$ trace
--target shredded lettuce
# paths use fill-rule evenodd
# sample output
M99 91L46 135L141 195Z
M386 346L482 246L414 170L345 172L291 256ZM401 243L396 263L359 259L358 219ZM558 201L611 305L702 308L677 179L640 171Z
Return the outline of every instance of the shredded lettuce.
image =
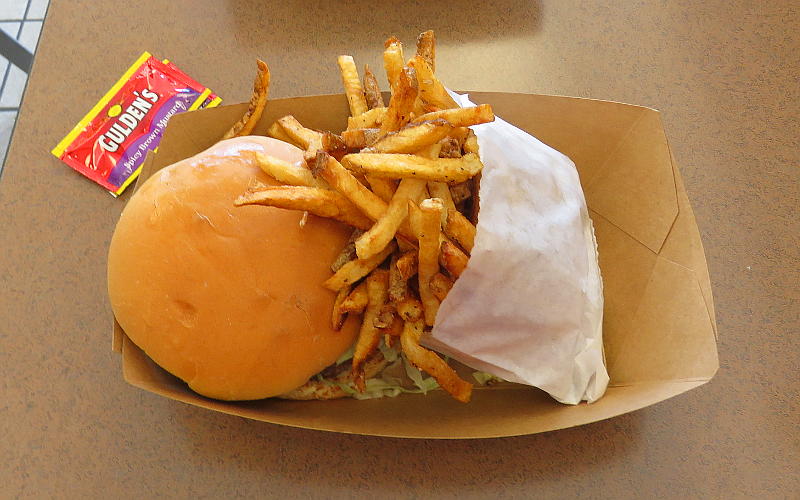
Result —
M425 394L429 391L439 387L438 382L432 377L424 378L422 372L403 356L402 358L406 374L410 378L423 394Z
M354 355L355 343L351 345L349 349L342 354L335 362L336 366L338 366L348 361L353 358Z
M476 371L472 374L479 385L483 386L488 385L499 382L503 382L504 380L494 375L487 372L480 371Z

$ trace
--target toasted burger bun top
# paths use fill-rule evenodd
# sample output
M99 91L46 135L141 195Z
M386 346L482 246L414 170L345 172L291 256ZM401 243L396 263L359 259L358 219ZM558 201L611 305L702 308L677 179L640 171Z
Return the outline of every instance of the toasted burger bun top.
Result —
M304 228L299 225L302 213L260 206L234 207L233 202L254 180L275 185L243 151L260 151L292 162L302 159L302 151L286 143L265 137L244 137L224 141L203 153L163 169L153 175L134 194L123 211L111 241L108 265L108 287L114 315L130 339L166 370L186 381L193 390L205 396L227 400L252 400L278 395L296 388L337 359L353 342L359 325L351 317L338 333L330 328L330 313L335 296L321 285L330 275L330 265L350 235L350 229L336 222L310 216Z

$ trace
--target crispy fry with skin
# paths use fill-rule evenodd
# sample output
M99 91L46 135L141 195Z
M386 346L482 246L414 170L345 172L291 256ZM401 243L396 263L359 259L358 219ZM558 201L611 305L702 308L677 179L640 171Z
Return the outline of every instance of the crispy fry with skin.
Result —
M364 153L413 153L418 151L425 147L438 142L448 135L453 128L443 120L424 122L414 125L405 127L396 132L390 133L384 136L360 152Z
M445 158L458 158L462 156L461 145L456 138L452 137L447 137L438 142L441 144L440 157Z
M416 274L418 269L418 255L416 250L412 250L404 253L398 258L396 265L402 279L406 281L408 280Z
M460 158L446 158L430 159L417 156L404 154L357 153L344 156L341 162L345 167L358 173L369 174L391 178L414 178L429 181L445 182L449 184L464 182L472 177L482 170L483 165L476 154L467 154Z
M337 271L346 263L356 258L355 245L355 241L364 232L360 229L354 229L345 245L342 249L332 265L331 266L331 271L335 273Z
M392 323L395 316L395 309L393 305L386 303L381 309L380 313L378 315L375 319L373 323L376 328L385 329L390 327Z
M476 232L476 228L468 219L455 209L449 210L448 208L446 222L444 226L444 231L447 236L459 244L467 253L471 253L474 244L474 240Z
M408 290L407 279L404 280L397 266L399 256L396 252L391 258L389 268L389 300L393 303L397 303L405 299L408 294Z
M401 301L396 303L395 306L399 316L405 321L417 321L423 319L423 307L421 301L409 293L406 298Z
M309 149L315 147L320 148L322 139L322 133L305 127L291 114L281 118L277 121L283 129L286 134L302 149Z
M366 281L363 281L350 292L340 305L340 309L344 312L358 314L362 313L366 307L368 302L368 298ZM342 290L347 290L347 287Z
M469 402L473 388L472 384L462 380L450 366L435 353L423 347L419 344L424 328L423 321L406 321L401 336L402 351L413 365L434 377L442 388L457 400L464 403Z
M448 211L455 210L455 204L450 192L450 188L446 183L440 182L432 182L427 183L428 192L430 193L431 197L441 199L445 207Z
M371 109L361 115L354 117L348 117L348 130L379 127L383 120L386 113L387 108L381 107Z
M402 72L405 62L402 45L400 41L393 37L389 39L385 42L385 49L383 55L384 66L387 78L393 95L396 91L400 73Z
M365 65L364 72L364 90L366 102L369 109L385 107L382 94L376 77L368 65Z
M306 167L288 162L256 151L254 154L256 162L262 171L274 178L278 181L288 185L300 186L321 187L318 181Z
M261 205L293 210L306 211L315 215L334 219L360 229L368 229L373 223L361 211L342 195L331 190L302 186L270 186L251 192L246 193L234 201L234 206L255 205Z
M378 317L387 299L388 293L388 271L377 269L366 278L366 283L368 298L368 303L364 313L364 317L356 344L352 361L351 373L354 379L356 386L361 393L365 391L365 377L363 365L367 359L378 346L382 332L375 325L375 321Z
M286 133L281 125L277 122L273 122L273 123L268 129L266 135L269 137L273 138L289 143L298 147L302 147L300 143L297 142L293 139Z
M410 120L418 92L416 79L409 68L403 68L398 77L397 85L391 97L390 102L380 127L381 131L385 133L399 130Z
M468 257L450 241L443 241L441 244L439 258L439 262L455 280L462 274L466 267L468 262Z
M346 318L346 312L342 310L341 306L343 302L348 295L349 287L347 287L340 290L337 294L332 311L332 328L335 332L340 330Z
M268 98L270 81L270 72L266 63L257 59L257 74L255 78L252 94L247 112L223 135L222 139L227 139L239 136L249 135L259 120L262 114Z
M356 129L346 130L342 132L341 136L345 144L348 148L361 149L371 145L383 135L378 128L362 128L360 129Z
M417 236L419 244L418 261L418 288L424 311L425 323L430 326L434 324L439 305L439 302L433 294L430 287L430 280L439 270L439 251L441 235L441 225L443 205L440 199L425 199L418 207L409 200L409 213L412 229Z
M419 123L438 119L442 119L448 122L452 127L466 127L494 121L495 117L491 106L487 104L482 104L477 106L462 108L445 109L431 112L415 117L411 123Z
M344 89L350 108L351 116L359 116L368 110L363 88L358 73L353 57L348 55L340 55L337 60Z
M473 194L472 199L471 208L470 219L473 224L477 224L478 220L479 213L480 207L480 189L481 173L473 177L470 182L471 184L471 190Z
M343 288L351 285L371 272L379 266L396 248L396 244L391 243L380 253L368 259L358 259L351 261L346 264L327 280L323 284L324 287L333 291L337 291Z
M387 328L382 329L385 336L384 339L388 336L390 340L386 343L392 348L395 339L399 339L402 333L404 322L397 314L393 315L391 324Z
M471 188L470 187L471 181L467 181L462 183L456 184L450 186L450 190L453 202L456 204L458 204L466 200L472 196Z
M379 252L394 239L395 234L403 221L408 215L408 200L417 198L425 187L425 182L417 179L402 179L383 216L376 221L374 225L357 240L355 245L357 254L360 258L367 258Z
M447 92L445 88L439 80L435 77L432 68L422 57L416 56L409 61L408 65L415 69L419 88L419 95L423 102L439 109L447 109L458 108L459 106Z
M435 72L435 36L433 30L429 30L420 34L417 39L416 50L416 55L426 61L426 63L430 66L431 70Z
M454 283L452 279L441 273L436 273L430 281L430 287L433 294L440 302L444 300Z
M468 154L470 153L477 154L479 153L479 148L478 144L477 137L473 131L470 128L468 133L463 146L464 152Z

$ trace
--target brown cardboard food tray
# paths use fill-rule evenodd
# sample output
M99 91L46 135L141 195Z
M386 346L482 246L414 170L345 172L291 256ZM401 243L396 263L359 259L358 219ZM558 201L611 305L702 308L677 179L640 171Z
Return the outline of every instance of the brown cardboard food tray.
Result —
M441 391L372 400L290 401L275 399L234 403L207 399L192 392L183 382L164 371L126 337L114 321L114 348L122 354L124 379L130 384L171 399L246 418L304 428L367 435L424 438L482 438L530 434L585 424L630 412L664 400L709 382L718 368L715 315L707 267L697 226L678 170L672 158L658 111L642 107L590 99L526 94L470 92L473 102L491 104L496 114L570 157L576 163L595 228L604 283L604 349L611 382L606 395L594 404L561 405L539 390L517 385L477 389L470 404L460 404ZM144 165L140 182L159 169L212 146L246 108L246 103L177 115L170 122L157 153ZM254 134L262 134L275 119L291 113L308 127L337 131L346 127L347 101L341 94L271 100Z

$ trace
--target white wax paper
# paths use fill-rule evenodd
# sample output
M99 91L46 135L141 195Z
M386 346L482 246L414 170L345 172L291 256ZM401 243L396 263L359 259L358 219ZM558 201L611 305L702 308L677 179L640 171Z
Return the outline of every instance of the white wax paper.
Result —
M480 189L480 213L475 244L467 268L441 305L432 334L425 339L425 344L476 369L489 372L506 380L539 387L561 403L576 404L583 400L595 401L605 393L609 378L604 365L602 337L603 294L593 228L574 163L567 157L519 129L498 118L494 122L474 127L484 165ZM452 94L463 107L473 106L468 97Z

